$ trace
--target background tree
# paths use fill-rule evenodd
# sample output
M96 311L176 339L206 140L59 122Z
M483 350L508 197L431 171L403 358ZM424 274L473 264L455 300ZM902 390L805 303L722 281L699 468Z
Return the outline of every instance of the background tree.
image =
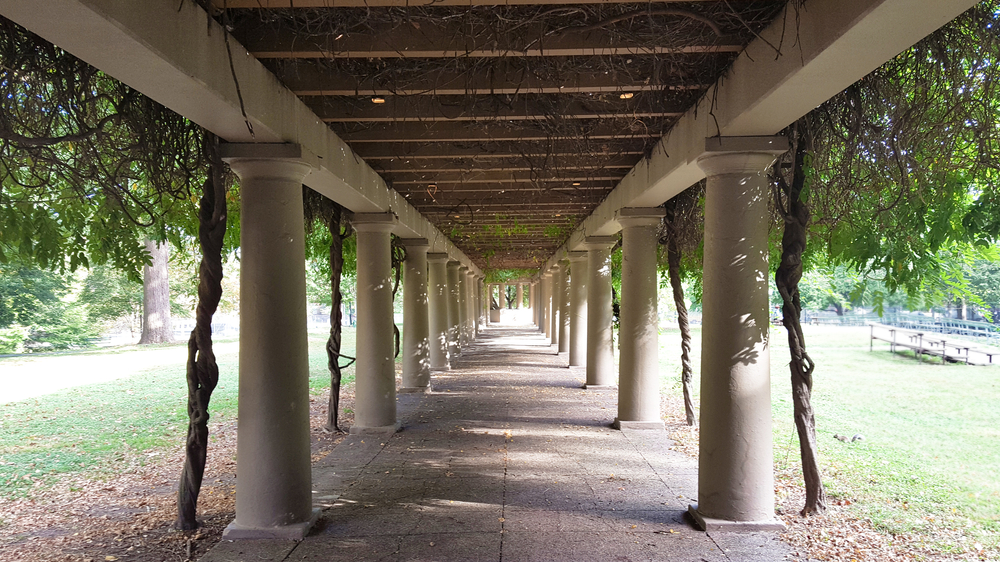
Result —
M325 250L326 259L318 270L323 272L329 287L325 297L329 299L330 311L330 333L326 346L328 365L331 381L331 389L328 402L326 430L339 432L339 402L343 371L354 362L355 358L342 355L342 306L343 300L342 281L345 271L356 272L356 246L352 237L353 231L342 206L308 188L303 188L308 257L315 258ZM346 359L348 363L341 365L341 359ZM349 251L345 257L345 245ZM350 265L345 265L349 256ZM345 244L350 239L351 243Z
M87 305L89 317L104 330L123 327L128 329L133 339L141 329L143 302L143 287L141 283L108 265L96 265L91 268L86 277L79 299L81 303Z
M147 344L164 343L173 341L171 318L170 286L168 269L169 253L168 244L146 238L145 243L146 251L151 255L151 263L143 266L143 284L142 329L139 344Z

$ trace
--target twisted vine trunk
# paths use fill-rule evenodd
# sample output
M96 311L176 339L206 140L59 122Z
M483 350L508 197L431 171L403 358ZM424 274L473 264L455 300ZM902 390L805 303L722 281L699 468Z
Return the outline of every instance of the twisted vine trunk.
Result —
M217 138L212 133L206 133L204 143L210 165L209 176L204 183L199 212L199 238L202 254L199 270L198 301L196 311L196 324L189 337L186 375L188 390L188 411L189 421L185 452L185 459L179 484L177 529L185 530L197 529L196 508L207 457L208 424L209 416L208 409L211 395L218 382L219 373L212 346L211 323L222 294L222 249L226 226L226 189L223 176L223 164L219 155Z
M810 211L802 197L802 191L805 185L805 174L804 169L806 153L804 143L799 142L796 148L792 182L790 186L779 174L778 206L784 218L781 261L775 275L776 284L783 301L782 310L783 325L787 329L791 360L790 365L795 425L798 433L806 494L806 502L800 514L821 513L826 510L826 499L819 468L816 440L815 417L811 403L814 363L806 352L804 338L800 322L801 306L798 284L802 276L802 254L806 246L807 236L807 226L810 219ZM781 195L785 200L785 205L780 204Z
M665 204L666 214L664 219L667 229L667 252L668 274L672 290L675 307L678 315L678 324L681 335L681 358L682 368L681 379L686 418L688 426L694 426L696 422L693 401L691 395L691 386L693 371L690 355L691 351L691 335L688 314L681 282L681 254L674 223L676 204L669 201Z
M341 309L343 298L341 287L341 278L344 264L343 249L343 241L347 234L341 234L341 224L343 213L342 207L332 202L332 208L327 225L331 236L331 243L329 253L329 263L331 271L331 292L330 335L326 344L331 384L327 415L326 430L340 432L339 423L339 403L343 369L340 365L342 334L342 316Z

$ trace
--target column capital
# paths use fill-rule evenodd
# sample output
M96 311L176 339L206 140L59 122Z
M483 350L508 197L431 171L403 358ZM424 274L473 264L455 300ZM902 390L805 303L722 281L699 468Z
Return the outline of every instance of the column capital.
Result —
M351 215L351 225L357 232L389 232L398 224L398 219L394 213L387 212L381 213L355 213Z
M462 272L468 272L470 269L468 265L462 264L459 262L460 263L459 267L459 271Z
M772 165L776 157L789 149L789 143L787 137L777 136L770 136L758 137L711 137L706 139L706 146L705 153L700 156L697 161L699 166L709 176L724 174L757 174L762 172Z
M270 179L302 181L314 168L300 145L288 143L225 143L220 146L223 159L242 180L255 179Z
M429 252L427 255L428 263L446 263L449 259L449 254L442 252Z
M413 249L419 250L420 249L425 249L429 248L429 241L424 238L401 238L400 241L403 246L408 250Z
M587 259L588 255L587 251L572 251L567 253L568 261L572 263L577 262L583 261Z
M584 247L589 250L611 249L618 243L618 236L589 236L584 238Z
M460 261L454 260L448 260L446 266L450 269L456 269L456 270L462 265Z
M630 207L620 208L617 214L617 221L623 228L637 226L657 226L665 215L665 211L662 207L642 208Z

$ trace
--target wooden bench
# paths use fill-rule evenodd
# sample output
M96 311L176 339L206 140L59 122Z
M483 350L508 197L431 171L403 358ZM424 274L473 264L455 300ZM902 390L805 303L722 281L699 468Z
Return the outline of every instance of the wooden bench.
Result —
M929 333L886 325L874 323L870 323L871 332L870 341L870 351L873 351L873 345L876 340L889 342L891 353L895 353L897 348L905 348L913 351L917 359L922 361L924 355L941 357L943 363L949 361L980 365L992 365L994 356L1000 355L1000 351L975 347L964 342L953 340L949 341L936 333ZM876 333L876 329L883 330L889 334ZM977 360L973 361L973 354L977 355ZM979 361L979 355L984 357Z

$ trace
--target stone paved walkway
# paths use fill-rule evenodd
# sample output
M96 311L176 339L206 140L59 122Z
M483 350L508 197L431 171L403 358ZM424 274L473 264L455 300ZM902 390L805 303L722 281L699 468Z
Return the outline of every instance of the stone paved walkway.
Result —
M201 559L205 562L245 560L298 561L625 561L660 560L706 562L786 560L788 551L774 533L702 533L691 528L683 513L696 496L696 461L670 449L671 442L663 431L616 431L609 427L617 411L615 390L582 390L583 372L568 368L543 337L525 326L488 328L460 357L451 371L434 375L431 394L400 395L398 412L405 429L391 437L350 436L313 468L316 505L324 510L318 528L303 541L224 541Z

